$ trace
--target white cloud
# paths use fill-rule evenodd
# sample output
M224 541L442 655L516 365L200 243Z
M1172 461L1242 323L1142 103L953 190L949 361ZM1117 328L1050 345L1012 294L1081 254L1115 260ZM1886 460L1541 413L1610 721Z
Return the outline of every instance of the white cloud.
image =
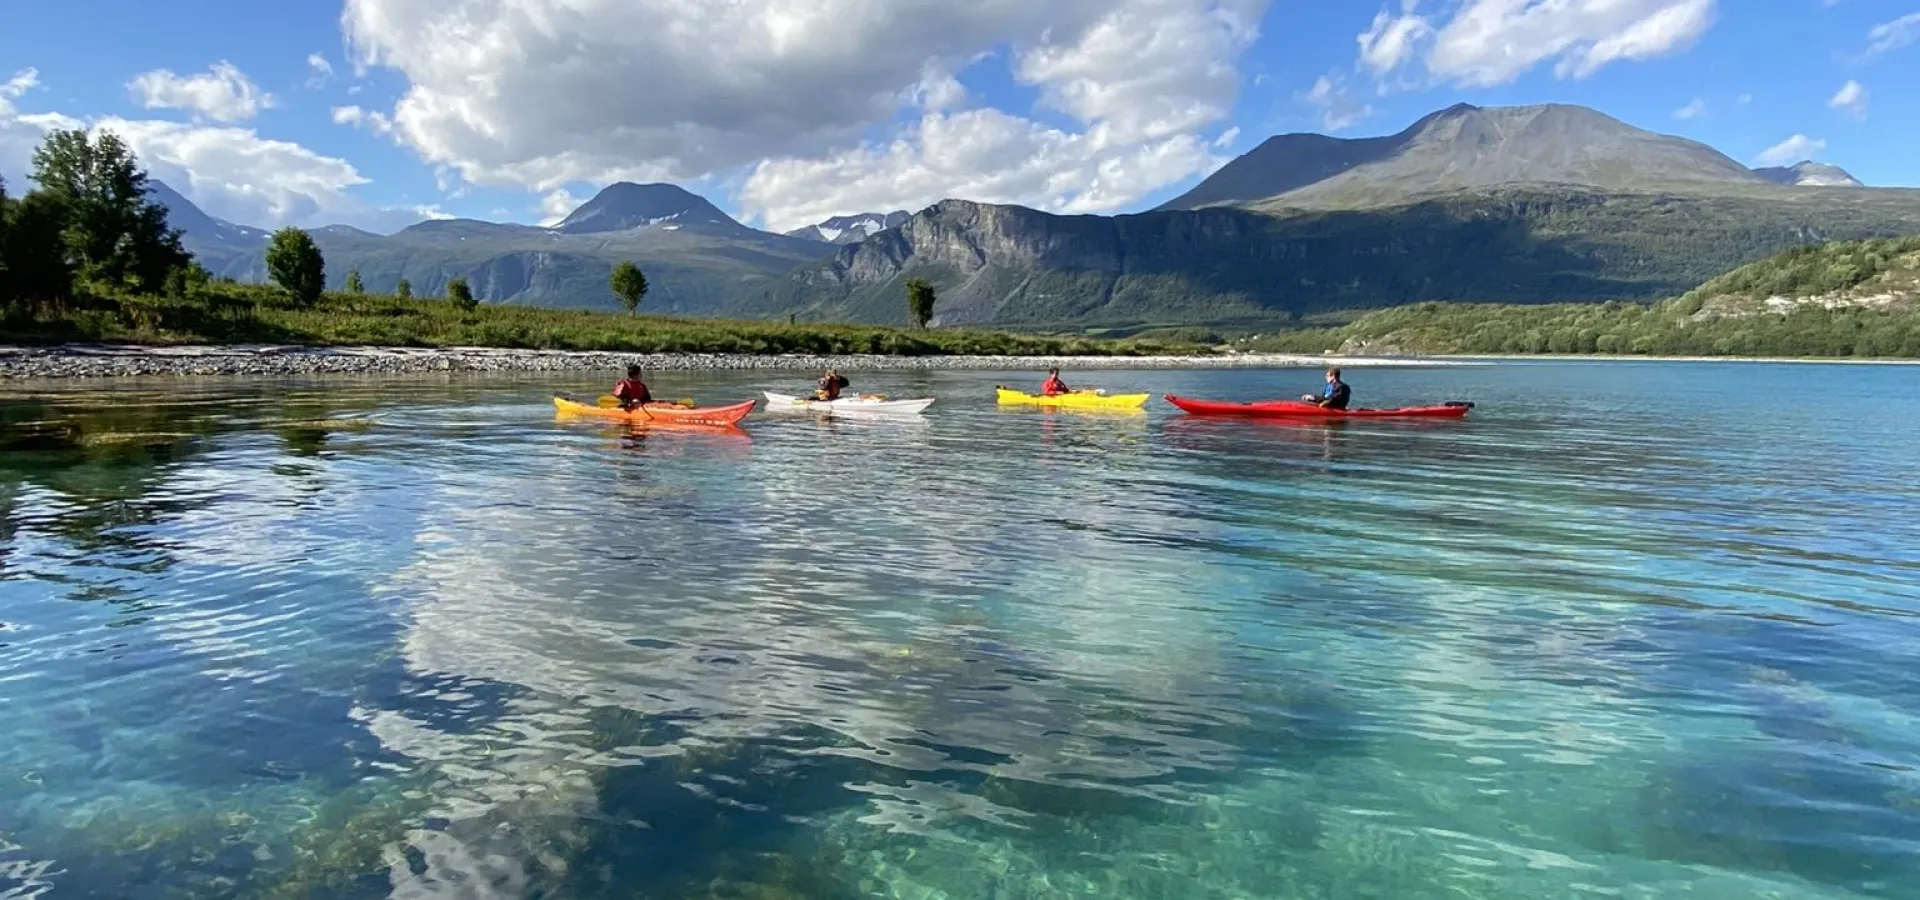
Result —
M1763 151L1756 159L1758 164L1764 166L1782 166L1812 159L1826 148L1826 140L1810 138L1802 134L1796 134Z
M13 193L23 192L18 183L27 171L33 148L39 141L43 133L42 129L21 119L17 101L39 85L37 68L26 68L15 73L0 85L0 177L7 180Z
M351 105L332 108L331 113L332 123L366 128L378 134L389 134L392 130L392 124L385 114L375 111L370 111L358 106Z
M1682 120L1690 120L1698 118L1704 115L1706 111L1706 102L1702 99L1696 98L1684 106L1675 110L1672 114L1674 118Z
M1227 160L1214 155L1198 135L1182 134L1150 141L1113 145L1102 127L1081 134L1055 129L992 108L951 113L929 112L916 125L883 144L870 144L822 158L769 160L754 167L739 194L745 215L762 217L770 230L785 231L853 210L901 208L915 211L947 197L990 203L1015 203L1070 213L1106 212L1121 207L1156 189L1194 175L1209 173Z
M249 225L324 224L329 214L342 215L365 212L346 192L369 181L345 160L319 155L295 143L262 138L251 129L232 127L205 127L167 121L135 120L107 117L89 123L94 131L112 131L125 140L153 176L167 182L213 215Z
M901 101L907 105L929 110L941 110L959 107L967 103L969 97L966 88L950 73L930 68L920 80L908 90Z
M310 88L318 88L328 82L334 74L333 66L327 58L318 52L307 55L307 62L310 72L306 85Z
M539 206L540 221L543 226L550 227L556 225L582 204L583 200L564 188L548 192L541 198Z
M1146 184L1147 173L1177 181L1213 164L1196 133L1226 117L1239 96L1238 58L1252 42L1268 0L982 0L974 1L738 0L720 5L670 0L586 4L567 0L347 0L341 21L359 65L390 67L410 84L388 115L395 139L470 183L553 191L571 184L628 180L688 180L751 168L741 199L767 216L769 227L818 220L816 213L913 206L990 185L1002 199L1064 209L1113 208L1165 184ZM1021 111L978 110L952 75L986 57L982 65L1010 65L1014 79L1037 89L1043 105L1076 123L1057 127ZM795 186L787 177L801 171L838 171L837 181ZM992 130L975 136L950 127L968 121ZM966 165L993 165L1006 171L966 170Z
M1372 106L1360 104L1353 101L1343 81L1334 76L1323 75L1300 97L1303 101L1319 110L1322 126L1330 133L1344 130L1371 116L1374 110Z
M1432 26L1426 18L1415 14L1416 0L1407 0L1403 3L1401 15L1396 16L1383 9L1376 16L1368 30L1357 37L1360 64L1380 76L1384 76L1404 65L1416 55L1418 43L1433 34Z
M0 116L11 116L17 114L18 109L14 102L39 85L37 68L26 68L15 73L6 81L0 84Z
M114 132L124 140L151 176L168 184L214 216L253 226L349 224L385 233L426 218L446 217L437 207L376 208L352 195L350 190L370 182L343 159L320 155L296 143L263 138L252 129L233 126L210 126L163 120L133 120L109 116L86 121L57 112L22 113L16 102L39 84L37 72L28 68L0 84L0 174L25 180L32 152L51 130L80 128Z
M1920 40L1920 12L1914 12L1891 21L1877 25L1870 29L1868 38L1869 44L1867 52L1869 56L1877 55L1903 48Z
M1238 138L1241 132L1239 126L1234 126L1227 129L1218 136L1213 142L1213 147L1225 149L1231 146Z
M261 90L236 67L223 60L213 65L207 73L182 77L165 68L140 74L127 83L127 87L134 99L146 108L182 109L218 122L234 122L253 118L263 110L275 106L277 102L272 95Z
M1858 81L1849 80L1829 99L1829 106L1834 109L1845 112L1858 119L1865 120L1868 108L1868 92Z
M1024 83L1040 86L1046 104L1084 123L1098 123L1111 141L1154 140L1190 132L1227 117L1238 94L1239 74L1234 62L1257 36L1255 26L1265 0L1128 0L1100 19L1075 41L1043 42L1021 55L1015 74Z
M1692 46L1712 25L1716 0L1468 0L1435 34L1425 60L1427 71L1436 79L1470 87L1490 87L1505 84L1545 62L1553 61L1555 74L1562 78L1583 78L1616 61L1642 61L1678 52Z

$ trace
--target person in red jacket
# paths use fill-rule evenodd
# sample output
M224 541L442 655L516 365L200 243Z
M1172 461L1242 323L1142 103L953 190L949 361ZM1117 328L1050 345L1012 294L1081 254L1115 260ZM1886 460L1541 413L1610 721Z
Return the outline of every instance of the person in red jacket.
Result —
M642 368L637 364L628 366L626 378L616 383L613 389L613 395L620 403L623 410L631 410L653 401L650 391L642 379Z
M1060 377L1058 368L1050 368L1048 376L1041 389L1042 396L1052 396L1071 393L1069 388Z

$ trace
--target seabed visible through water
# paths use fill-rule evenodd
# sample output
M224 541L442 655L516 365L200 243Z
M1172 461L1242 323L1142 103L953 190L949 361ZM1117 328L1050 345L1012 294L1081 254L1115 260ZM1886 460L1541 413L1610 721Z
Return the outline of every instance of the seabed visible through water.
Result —
M214 382L118 404L76 387L0 398L0 897L1467 898L1893 898L1920 884L1920 677L1913 669L1920 428L1920 407L1902 369L1652 365L1484 366L1349 373L1369 405L1463 397L1481 404L1467 422L1307 427L1184 419L1157 404L1137 417L994 408L990 388L1026 372L889 372L858 375L858 389L941 397L922 422L754 418L736 435L555 422L547 396L598 387L555 376ZM1113 371L1084 379L1107 388L1240 398L1299 393L1300 371ZM747 372L663 375L656 393L720 399L791 387L792 375ZM1789 391L1841 399L1783 409L1769 400ZM1642 398L1684 383L1659 411Z

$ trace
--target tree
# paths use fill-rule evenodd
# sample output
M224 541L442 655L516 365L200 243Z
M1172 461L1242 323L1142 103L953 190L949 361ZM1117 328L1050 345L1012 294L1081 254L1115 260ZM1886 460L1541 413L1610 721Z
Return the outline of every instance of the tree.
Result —
M291 293L297 302L304 306L312 306L318 301L324 289L324 259L319 249L307 232L293 227L286 227L275 232L266 255L267 268L271 278L282 287Z
M7 235L10 215L4 177L0 177L0 312L10 308L15 299L8 272L7 256L8 244Z
M185 265L191 258L181 244L179 231L168 227L166 208L148 199L149 179L120 137L108 131L92 137L82 129L52 131L33 155L34 181L67 209L61 238L67 262L82 279L132 290L159 291L171 271Z
M618 297L629 314L636 314L638 306L650 287L642 271L630 261L623 261L613 268L610 279L611 290Z
M403 300L410 299L412 296L411 286L409 280L405 278L400 278L395 287L395 296Z
M447 294L450 301L458 308L464 312L471 312L477 308L478 302L472 293L467 281L463 278L456 277L449 280L447 284Z
M345 284L345 289L347 293L354 295L360 295L364 294L364 286L360 274L357 269L349 270Z
M918 328L926 328L932 317L937 297L934 289L928 282L914 277L906 282L908 310L910 319Z
M202 298L212 280L211 274L196 261L190 261L187 265L176 269L168 276L165 289L166 294L170 297L183 300Z
M8 290L17 301L30 301L44 305L56 304L72 296L75 273L65 254L62 236L67 222L67 207L47 191L36 190L17 200L6 203L5 247L0 249L0 258L6 259Z

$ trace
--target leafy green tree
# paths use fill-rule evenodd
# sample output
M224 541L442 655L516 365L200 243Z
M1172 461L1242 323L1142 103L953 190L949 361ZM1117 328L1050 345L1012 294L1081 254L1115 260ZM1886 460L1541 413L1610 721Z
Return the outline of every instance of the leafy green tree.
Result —
M85 280L131 290L159 291L171 271L185 265L191 258L181 244L179 231L168 227L165 207L148 199L149 178L119 136L107 131L92 137L82 129L52 131L33 155L33 181L68 210L61 239L68 264Z
M303 230L286 226L275 233L266 255L267 268L272 279L291 294L301 306L311 306L318 302L324 289L324 258L309 234Z
M630 261L623 261L613 268L610 278L611 290L620 300L625 309L631 314L636 314L638 306L649 289L647 279L639 268Z
M8 271L7 256L8 242L9 206L4 177L0 177L0 313L10 310L15 300Z
M450 301L459 309L465 312L471 312L477 308L478 302L471 290L465 278L454 277L447 282L447 294Z
M395 296L403 300L409 299L413 296L409 279L404 278L400 278L397 283L395 289Z
M196 261L190 261L187 265L176 269L168 275L165 291L169 297L184 300L201 298L205 295L212 281L211 273Z
M917 277L906 281L907 299L909 317L916 327L924 329L931 320L937 298L934 288L927 282Z
M345 289L347 293L354 295L364 295L364 286L359 272L356 268L348 272L345 284Z
M65 254L63 239L69 208L47 191L37 190L6 204L5 247L0 249L0 257L6 260L9 295L17 302L37 304L44 307L56 306L72 296L75 273Z

